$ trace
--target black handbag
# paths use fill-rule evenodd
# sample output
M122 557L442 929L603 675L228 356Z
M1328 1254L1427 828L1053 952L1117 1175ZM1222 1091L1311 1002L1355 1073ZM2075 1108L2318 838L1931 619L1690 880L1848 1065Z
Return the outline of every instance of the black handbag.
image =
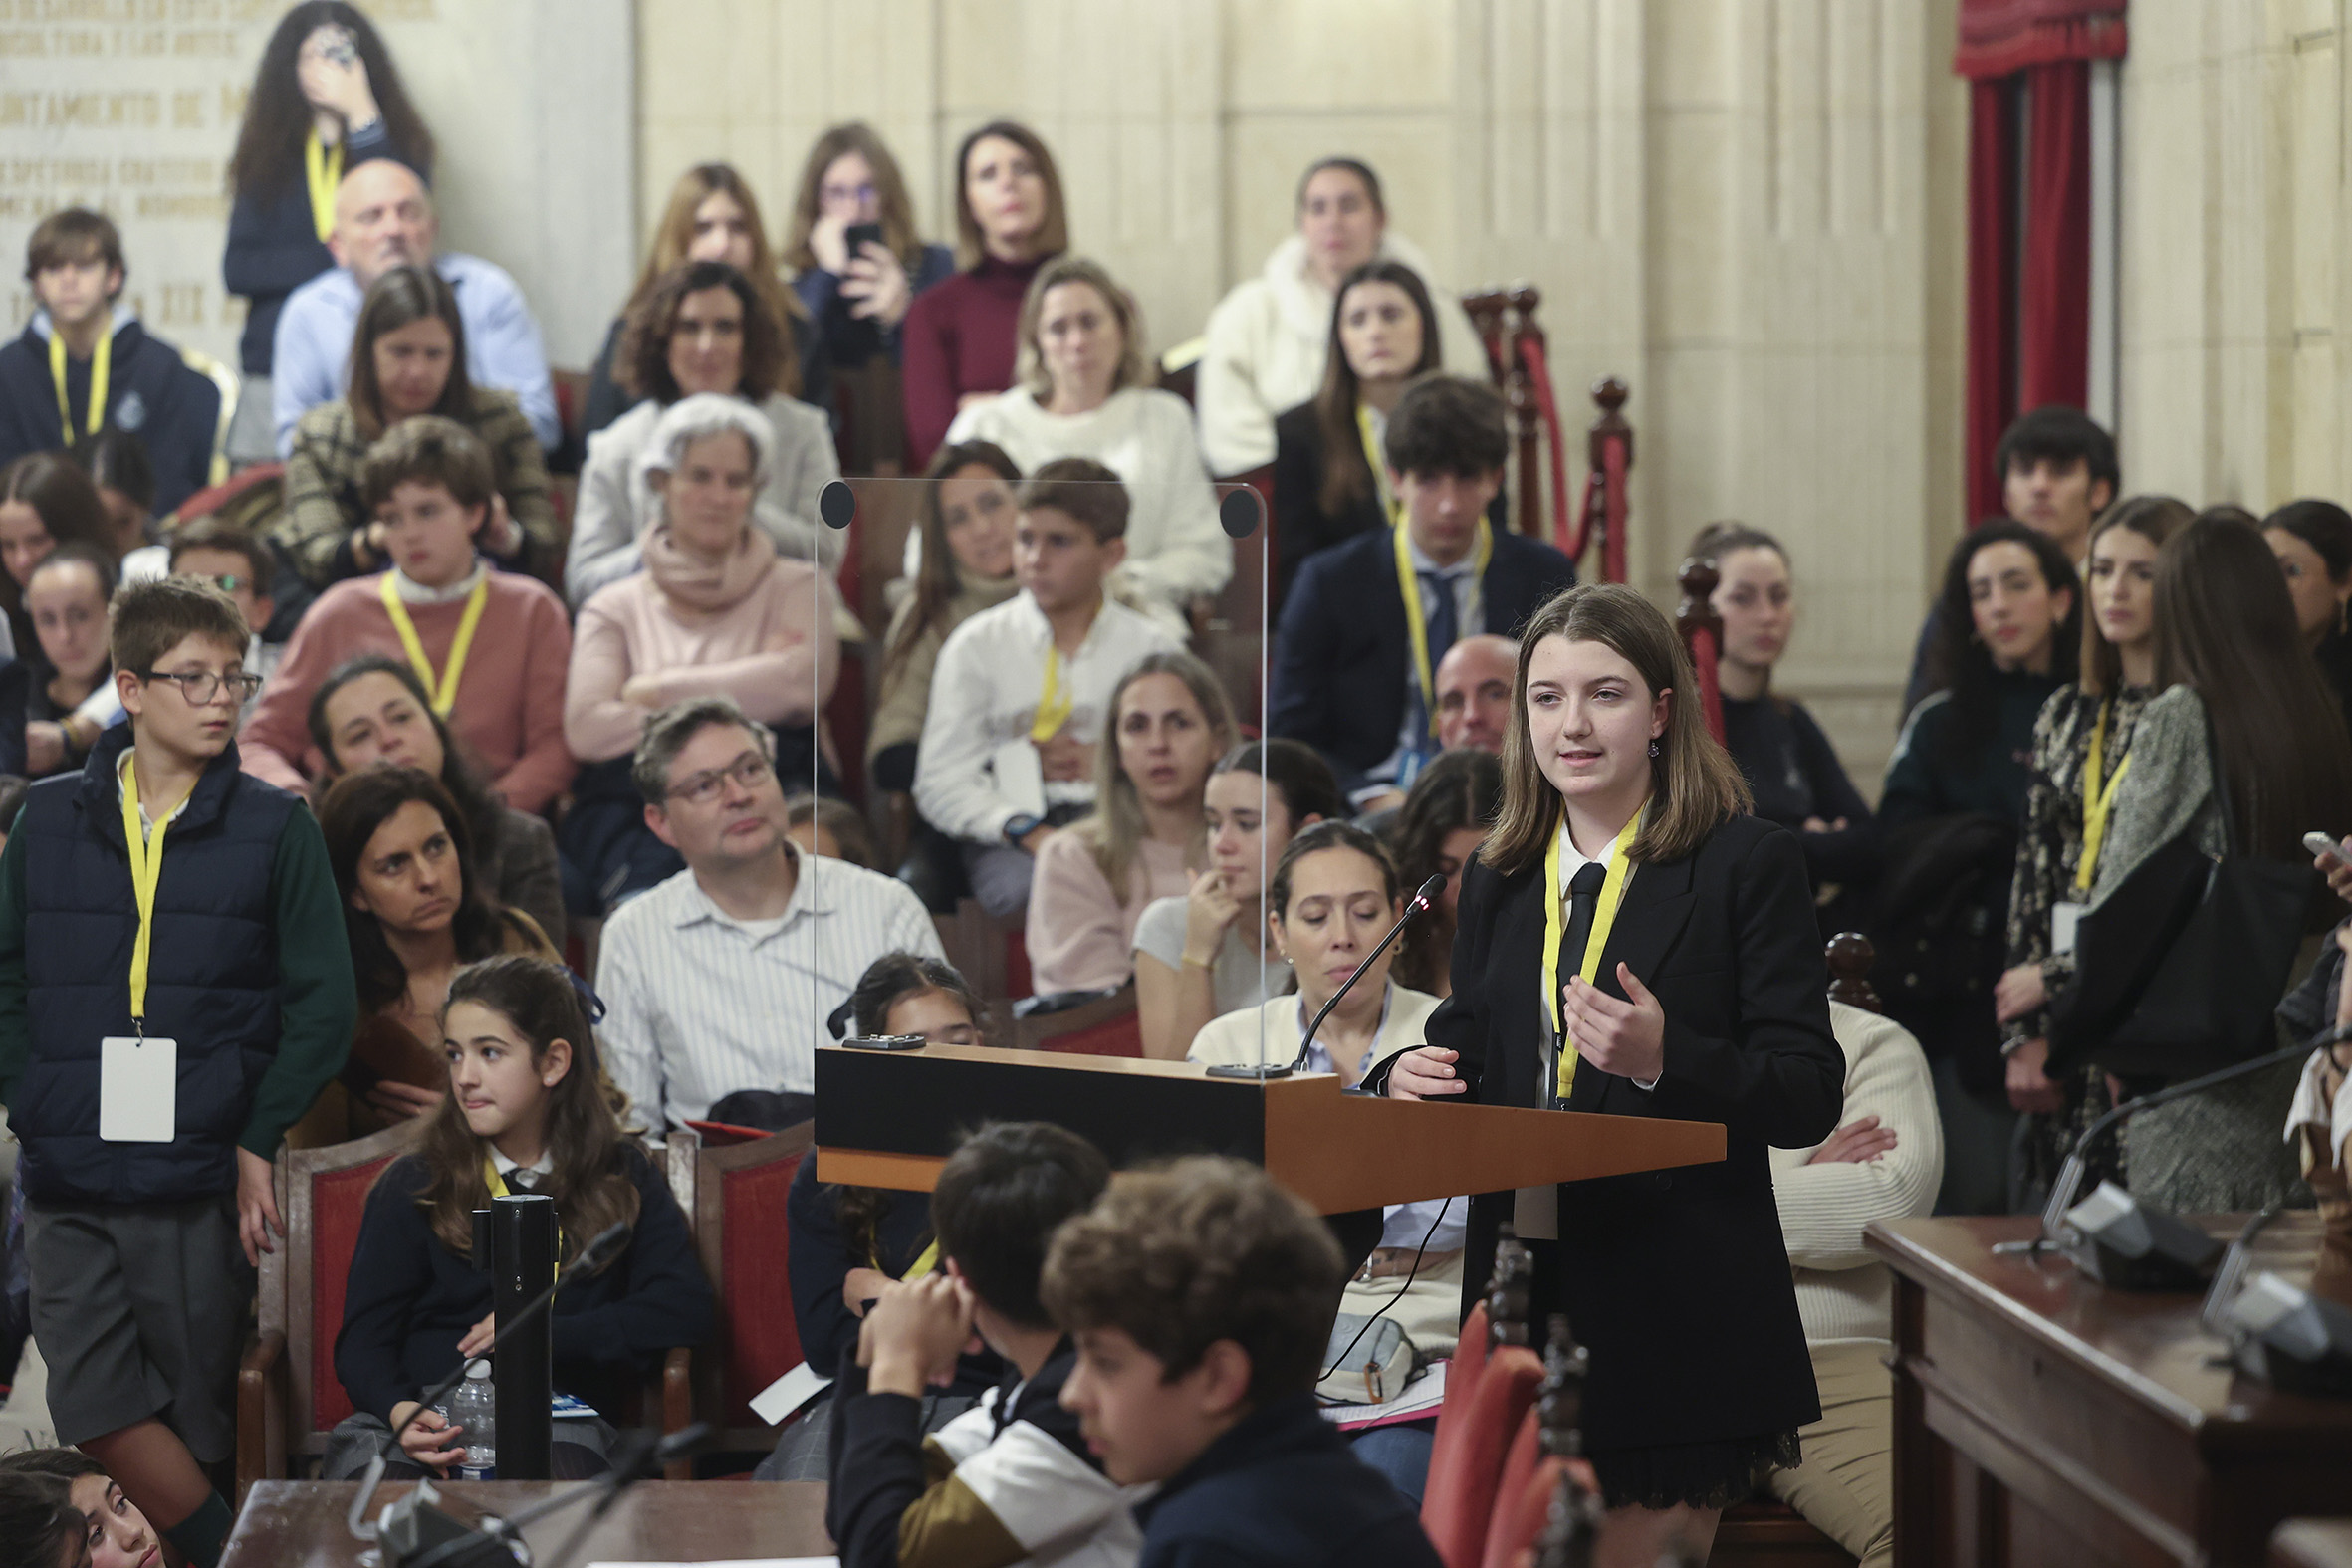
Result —
M2314 873L2306 863L2274 860L2241 852L2226 781L2208 728L2209 763L2229 847L2218 857L2199 848L2194 824L2154 853L2078 923L2074 979L2048 1007L2049 1073L2053 1076L2088 1065L2120 1076L2177 1079L2249 1058L2275 1045L2274 1008L2286 990L2311 897Z

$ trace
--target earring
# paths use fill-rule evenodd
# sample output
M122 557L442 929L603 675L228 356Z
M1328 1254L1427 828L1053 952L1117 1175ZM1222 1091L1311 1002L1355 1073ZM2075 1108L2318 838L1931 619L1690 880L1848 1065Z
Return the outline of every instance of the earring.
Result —
M1662 754L1660 741L1654 738L1649 742L1648 755L1653 759L1659 758Z

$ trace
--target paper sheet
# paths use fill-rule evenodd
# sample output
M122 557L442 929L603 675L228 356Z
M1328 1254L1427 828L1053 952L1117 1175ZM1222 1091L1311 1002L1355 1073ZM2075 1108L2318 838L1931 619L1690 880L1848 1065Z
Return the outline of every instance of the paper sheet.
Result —
M1321 1414L1344 1432L1420 1418L1436 1411L1443 1401L1449 1361L1439 1361L1395 1398L1380 1404L1334 1404L1321 1407Z
M779 1425L807 1405L830 1386L831 1379L819 1374L805 1361L786 1373L749 1402L754 1413L771 1426Z

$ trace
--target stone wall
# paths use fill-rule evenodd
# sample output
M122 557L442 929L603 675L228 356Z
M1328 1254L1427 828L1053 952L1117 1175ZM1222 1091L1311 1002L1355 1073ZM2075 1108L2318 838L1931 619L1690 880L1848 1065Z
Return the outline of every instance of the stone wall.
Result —
M256 66L284 5L274 0L0 0L0 263L5 265L9 331L32 310L20 263L26 238L40 218L64 205L94 205L110 213L124 233L131 304L163 335L234 364L244 303L224 295L219 268L229 215L224 176ZM532 303L557 363L583 363L593 351L631 273L634 217L633 41L631 0L376 0L367 4L442 149L435 179L444 247L483 255L513 272Z
M1529 279L1543 289L1555 383L1571 424L1571 487L1581 487L1584 388L1602 372L1627 378L1638 432L1633 559L1641 585L1664 598L1683 543L1705 521L1739 515L1786 540L1813 615L1784 668L1783 686L1812 700L1868 790L1892 744L1902 672L1936 560L1961 525L1959 431L1966 94L1949 72L1951 0L642 0L639 224L651 222L675 173L700 156L733 158L767 195L777 227L813 136L835 117L868 117L902 158L929 233L948 227L954 143L986 116L1018 114L1048 136L1065 173L1075 246L1104 260L1141 298L1155 348L1192 337L1222 290L1253 274L1288 231L1298 169L1324 152L1358 153L1382 171L1394 226L1427 250L1442 283L1457 288Z
M2207 5L2198 0L2135 0L2121 102L2120 451L2127 490L2170 491L2195 504L2231 501L2261 511L2301 495L2345 500L2352 487L2352 407L2345 395L2352 317L2352 273L2340 261L2352 236L2352 185L2347 184L2345 11L2343 0L2277 0L2261 5Z

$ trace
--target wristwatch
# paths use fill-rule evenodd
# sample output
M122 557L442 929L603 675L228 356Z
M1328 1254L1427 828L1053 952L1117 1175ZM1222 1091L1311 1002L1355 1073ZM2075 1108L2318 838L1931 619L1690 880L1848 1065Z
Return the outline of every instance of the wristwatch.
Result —
M1010 845L1019 847L1028 836L1045 823L1040 816L1027 813L1019 813L1010 818L1003 829L1003 839Z

